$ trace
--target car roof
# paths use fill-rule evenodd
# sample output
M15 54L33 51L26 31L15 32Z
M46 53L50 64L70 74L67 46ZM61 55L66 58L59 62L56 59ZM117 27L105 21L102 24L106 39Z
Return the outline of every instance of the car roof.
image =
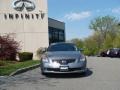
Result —
M119 50L120 48L111 48L111 50Z
M76 44L65 42L60 42L56 43L53 43L49 45L54 45L65 44L69 44L74 45Z

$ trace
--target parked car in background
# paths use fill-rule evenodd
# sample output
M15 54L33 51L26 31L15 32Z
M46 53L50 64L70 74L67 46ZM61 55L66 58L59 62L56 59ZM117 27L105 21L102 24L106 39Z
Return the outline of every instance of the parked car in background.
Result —
M100 52L100 56L105 57L109 56L108 55L107 52L109 51L107 50Z
M46 52L44 54L41 59L41 70L42 74L53 73L82 73L86 72L87 69L86 68L87 61L85 56L80 52L82 51L79 51L75 45L71 43L53 43L55 44L51 44L48 48Z
M120 59L120 50L119 48L117 55Z
M105 51L102 51L100 54L100 56L105 57L120 57L120 48L112 48Z
M109 49L108 52L108 56L111 57L120 57L118 55L119 49L120 51L120 48L111 48L113 49Z

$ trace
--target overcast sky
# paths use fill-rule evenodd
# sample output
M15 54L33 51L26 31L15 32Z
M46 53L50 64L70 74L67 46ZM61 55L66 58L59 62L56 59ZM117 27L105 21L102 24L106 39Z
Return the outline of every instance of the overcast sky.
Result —
M73 39L74 38L78 38L83 39L89 36L93 33L89 28L90 21L96 17L101 16L109 15L114 16L120 19L120 0L48 0L48 11L49 17L59 20L60 20L66 23L66 36L67 40Z

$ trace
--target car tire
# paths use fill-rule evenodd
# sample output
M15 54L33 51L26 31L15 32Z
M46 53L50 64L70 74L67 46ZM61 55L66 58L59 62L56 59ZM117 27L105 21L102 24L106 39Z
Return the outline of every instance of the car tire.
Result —
M43 72L41 72L42 75L47 75Z
M86 71L81 73L83 74L82 75L86 76L85 75L87 74Z
M41 67L41 73L42 75L46 75L46 74Z
M42 64L41 66L41 74L44 75L45 75Z
M85 76L87 73L88 69L86 68L87 69L83 72L81 74Z

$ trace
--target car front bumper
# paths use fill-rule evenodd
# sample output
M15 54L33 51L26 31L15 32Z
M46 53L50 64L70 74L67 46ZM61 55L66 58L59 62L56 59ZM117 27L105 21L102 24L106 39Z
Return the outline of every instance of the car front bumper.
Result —
M67 70L69 71L62 71L58 68L55 69L51 68L46 68L45 70L44 68L44 73L82 73L87 71L87 68L81 69L80 70L78 69L76 70L72 68L72 70L70 69Z
M44 63L41 65L41 69L43 73L81 73L86 72L87 68L86 67L87 62L85 60L84 62L78 63L73 63L66 65L55 64L51 63L53 64L48 63ZM67 69L61 70L61 67L67 67Z

